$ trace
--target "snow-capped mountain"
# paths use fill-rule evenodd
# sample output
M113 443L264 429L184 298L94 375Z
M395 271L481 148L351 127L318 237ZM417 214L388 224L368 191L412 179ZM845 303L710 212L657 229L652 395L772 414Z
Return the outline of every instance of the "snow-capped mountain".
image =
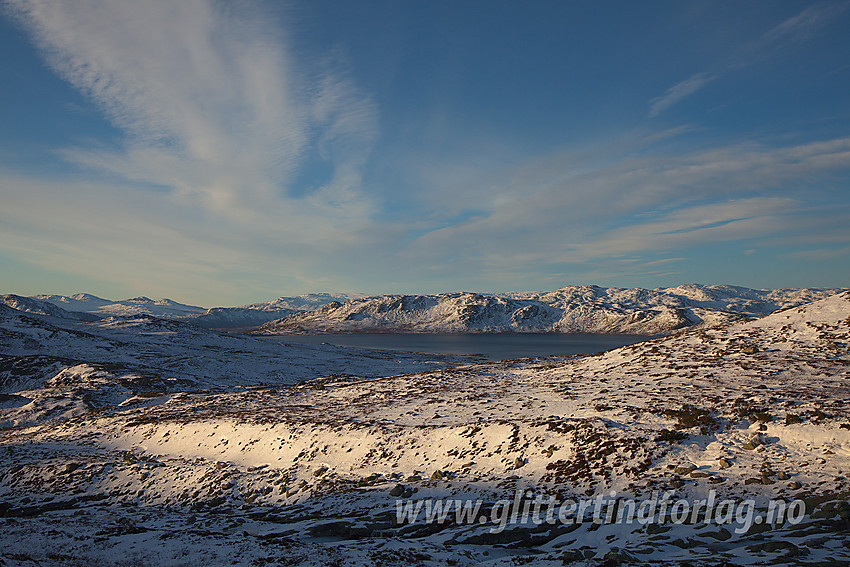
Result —
M156 374L56 361L43 380L4 388L0 416L8 425L0 439L0 511L6 521L0 537L0 559L10 565L114 564L130 555L141 565L272 564L361 566L440 565L506 567L510 565L842 565L850 562L846 533L850 526L850 403L850 291L757 319L682 332L590 356L516 360L427 370L384 378L326 377L289 386L254 388L218 388L181 392L162 388ZM187 331L182 323L129 319L79 327L92 334L73 338L107 352L119 336L132 356L142 357ZM48 326L43 316L23 314L1 304L4 353L13 340L62 345L71 329ZM236 343L209 339L211 334L196 328L187 348L160 356L160 372L175 362L178 375L209 355L215 366ZM650 522L591 520L594 502L643 504L666 497L664 511ZM399 520L399 509L420 510L445 501L481 503L480 514L462 521L452 512L443 521ZM674 519L679 504L716 512L712 521ZM770 502L801 503L794 521L770 515ZM555 515L522 512L551 498L562 504ZM496 532L496 513L515 502L517 515ZM18 356L4 367L9 377L31 363L34 357ZM59 421L45 410L72 399ZM577 502L590 502L583 521L575 520ZM727 301L716 294L698 301Z
M261 326L258 333L325 332L509 332L622 333L627 334L654 335L696 325L709 326L765 315L780 309L797 305L838 293L841 289L801 289L755 290L742 287L694 284L656 290L570 286L551 292L528 293L485 294L463 292L432 295L405 295L362 298L330 303L312 311L292 314Z
M200 326L213 329L238 328L253 328L296 312L290 309L257 309L249 307L217 307L208 309L200 315L193 317L188 321Z
M46 295L13 299L21 306L26 298L34 302L29 308L47 314L49 304L77 315L65 314L66 318L85 318L80 312L102 317L147 315L190 323L207 328L246 329L257 327L260 334L282 334L298 332L533 332L659 334L691 326L708 326L765 315L777 310L822 298L842 290L809 288L801 289L757 290L733 286L691 284L677 287L648 290L637 288L604 288L596 286L569 286L550 292L521 292L494 294L462 292L431 295L388 295L367 297L356 294L307 294L237 307L201 307L183 304L167 299L153 300L144 296L115 302L84 293L70 296Z
M77 311L69 311L57 306L52 302L40 299L21 296L13 294L0 295L0 304L25 313L40 315L44 315L57 318L81 321L93 321L99 319L98 315Z
M192 323L209 328L245 328L256 327L268 322L282 318L297 312L311 310L332 302L344 301L361 297L356 294L340 294L314 293L291 297L281 297L269 302L251 304L239 307L217 307L209 309L202 314L189 319Z
M246 308L269 311L278 310L306 311L316 309L329 303L334 302L341 302L358 299L365 297L361 294L346 293L340 294L318 293L310 293L297 296L285 297L280 297L270 302L251 304L242 307Z
M28 299L52 305L69 312L86 313L100 317L148 315L160 318L185 321L207 328L228 328L255 327L267 322L281 318L298 311L311 310L333 301L344 301L361 297L356 294L338 294L314 293L291 297L280 297L272 301L236 307L218 307L208 308L183 304L169 299L154 300L143 296L119 301L107 300L84 292L70 296L54 295L38 295Z
M205 308L183 304L169 299L154 300L144 296L119 301L107 300L84 292L70 296L52 295L37 295L32 298L50 303L67 311L83 312L90 313L101 317L147 315L164 318L175 319L188 319L205 313Z

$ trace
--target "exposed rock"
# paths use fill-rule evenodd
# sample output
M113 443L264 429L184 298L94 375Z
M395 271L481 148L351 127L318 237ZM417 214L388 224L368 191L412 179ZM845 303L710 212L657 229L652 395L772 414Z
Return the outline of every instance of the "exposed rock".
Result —
M680 465L674 469L676 473L682 475L686 475L690 473L698 468L696 465L689 463Z
M81 468L82 464L80 463L69 463L64 466L62 471L61 472L66 474L74 471L80 468Z

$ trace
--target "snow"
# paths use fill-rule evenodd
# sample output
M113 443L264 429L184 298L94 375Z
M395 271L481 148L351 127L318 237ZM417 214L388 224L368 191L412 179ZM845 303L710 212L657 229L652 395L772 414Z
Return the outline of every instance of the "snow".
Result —
M143 296L120 301L111 301L87 293L79 293L69 297L57 295L37 295L32 298L50 303L68 311L81 312L93 314L103 317L118 316L151 315L166 318L185 318L200 315L206 310L202 307L187 305L167 299L163 299L155 301L147 297Z
M753 320L693 328L592 356L540 358L481 363L460 359L386 359L373 352L289 345L211 332L174 321L139 316L84 323L0 308L4 394L0 417L7 425L0 442L0 506L3 531L0 558L7 564L112 564L130 557L140 565L294 564L305 565L585 565L589 560L658 565L850 562L846 536L850 451L850 291ZM615 492L638 500L671 490L676 499L752 498L761 514L771 498L805 499L808 511L802 524L754 525L738 534L734 525L701 524L511 525L501 534L491 533L492 524L395 525L395 497L389 493L400 485L406 501L443 497L494 501L514 498L517 489L578 499ZM733 303L722 289L704 290L692 301ZM595 298L618 295L599 287L576 292ZM782 292L768 301L794 303L802 295ZM759 292L748 299L733 289L741 301L767 301Z
M70 296L44 295L16 299L13 308L28 300L37 313L47 313L51 305L73 313L60 315L54 309L53 316L90 320L94 317L128 317L144 315L192 323L207 328L230 329L248 329L261 326L260 333L269 334L300 332L509 332L622 333L651 336L691 326L713 326L765 315L775 311L821 299L843 290L818 288L757 290L735 286L691 284L653 290L589 286L570 286L549 292L522 292L487 294L461 292L432 295L388 295L368 297L358 294L334 294L320 293L278 298L272 301L235 307L202 307L182 304L169 299L154 300L143 296L117 302L82 293Z
M107 300L84 292L69 296L53 295L37 295L31 298L17 298L18 303L23 299L39 302L42 313L50 305L75 313L65 317L79 317L80 312L100 317L126 317L144 315L189 322L208 328L229 328L254 327L298 311L315 309L333 301L343 301L360 297L358 294L336 294L316 293L290 297L280 297L272 301L236 307L216 307L208 308L184 304L168 299L155 300L144 296L119 301Z
M464 292L433 295L381 296L331 303L312 311L295 313L262 325L257 332L270 334L300 332L528 332L615 333L649 335L667 333L689 326L713 326L765 315L774 311L820 299L841 291L836 289L805 289L759 290L730 286L692 285L653 290L609 288L594 286L570 286L552 292L493 294L480 294Z

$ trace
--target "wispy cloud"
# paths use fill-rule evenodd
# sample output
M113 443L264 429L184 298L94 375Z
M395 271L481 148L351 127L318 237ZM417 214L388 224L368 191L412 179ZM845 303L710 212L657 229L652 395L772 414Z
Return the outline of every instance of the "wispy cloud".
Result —
M651 153L636 157L599 154L595 163L566 154L535 162L535 168L519 167L517 175L504 174L510 181L494 190L486 214L428 232L417 239L407 251L421 263L449 273L464 269L491 280L520 281L525 273L557 273L566 265L581 267L584 263L638 257L643 262L661 260L673 254L683 258L694 247L726 242L758 240L768 248L776 238L832 238L835 226L850 222L850 210L834 210L835 221L827 220L827 212L810 206L809 201L818 194L809 188L850 168L850 139L845 138L784 147L733 145L673 156ZM441 256L442 262L435 261L434 254Z
M814 261L830 259L846 256L850 256L850 246L843 246L845 247L811 249L807 250L792 252L783 255L783 257L792 260L805 260Z
M379 203L362 185L362 171L378 135L377 107L329 53L294 57L287 36L287 12L262 3L201 0L99 1L6 0L5 8L31 35L52 69L86 95L124 135L120 144L58 147L58 154L87 173L58 180L35 174L26 177L0 172L4 193L2 248L19 259L53 269L154 289L169 281L172 288L195 289L206 297L230 295L235 281L249 281L252 289L314 289L318 259L342 255L375 238L371 222Z
M289 290L358 290L372 292L406 289L527 287L529 281L552 281L558 286L573 278L656 277L689 262L694 247L742 240L760 252L791 245L823 250L846 240L849 210L815 211L809 203L811 187L827 186L850 169L850 138L781 146L737 143L682 153L661 150L689 127L660 132L625 133L581 149L531 157L503 140L483 140L461 155L455 149L431 156L399 148L392 177L366 178L379 137L378 107L332 54L295 54L287 38L287 13L260 11L262 4L200 0L130 2L6 0L6 4L32 34L54 70L86 94L125 135L118 145L62 147L58 153L80 169L65 178L0 171L0 251L34 265L133 287L138 293L171 295L175 289L190 290L194 301L233 296L242 287L256 300ZM742 60L746 62L775 46L801 40L824 24L825 8L815 7L768 34ZM732 63L693 75L652 102L655 115L719 79ZM397 182L389 206L372 186Z
M350 203L359 183L357 171L377 135L376 110L370 100L328 65L316 65L322 71L309 73L298 67L289 54L279 15L252 4L214 2L210 0L107 2L94 0L60 3L43 0L9 0L8 6L33 34L52 68L96 102L114 124L126 132L125 148L111 151L80 147L67 149L63 155L80 164L117 173L127 180L170 188L176 197L197 203L216 213L248 219L271 206L296 205L285 200L310 151L319 146L331 180L311 194L312 206L340 210L340 203ZM346 208L345 216L368 213L367 208Z
M831 22L839 14L850 6L850 2L844 1L839 3L823 3L808 7L796 15L782 22L753 41L737 50L729 60L717 63L715 67L699 72L669 88L664 94L649 101L650 106L649 117L657 117L669 108L702 89L731 70L752 65L774 55L777 51L794 48Z
M665 264L673 262L678 262L686 260L686 258L681 257L677 258L666 258L653 261L645 262L644 265L647 266L652 266Z
M821 28L828 24L842 12L850 6L850 2L846 0L841 2L816 4L805 9L798 14L784 21L761 36L754 46L754 51L781 42L788 41L797 42L805 40L816 33Z
M654 117L662 113L668 108L701 89L706 85L717 78L720 74L712 72L700 72L681 82L668 89L665 94L652 100L650 108L650 116Z

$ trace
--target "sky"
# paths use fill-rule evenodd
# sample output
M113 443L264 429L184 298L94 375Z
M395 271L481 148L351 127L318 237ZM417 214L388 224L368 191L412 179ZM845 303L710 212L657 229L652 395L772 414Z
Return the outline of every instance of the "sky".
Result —
M236 305L310 292L413 293L468 291L552 290L569 285L657 288L689 283L728 284L756 287L850 287L850 1L500 1L316 0L290 2L251 0L0 0L0 289L21 294L88 292L115 299L147 294L205 306Z

